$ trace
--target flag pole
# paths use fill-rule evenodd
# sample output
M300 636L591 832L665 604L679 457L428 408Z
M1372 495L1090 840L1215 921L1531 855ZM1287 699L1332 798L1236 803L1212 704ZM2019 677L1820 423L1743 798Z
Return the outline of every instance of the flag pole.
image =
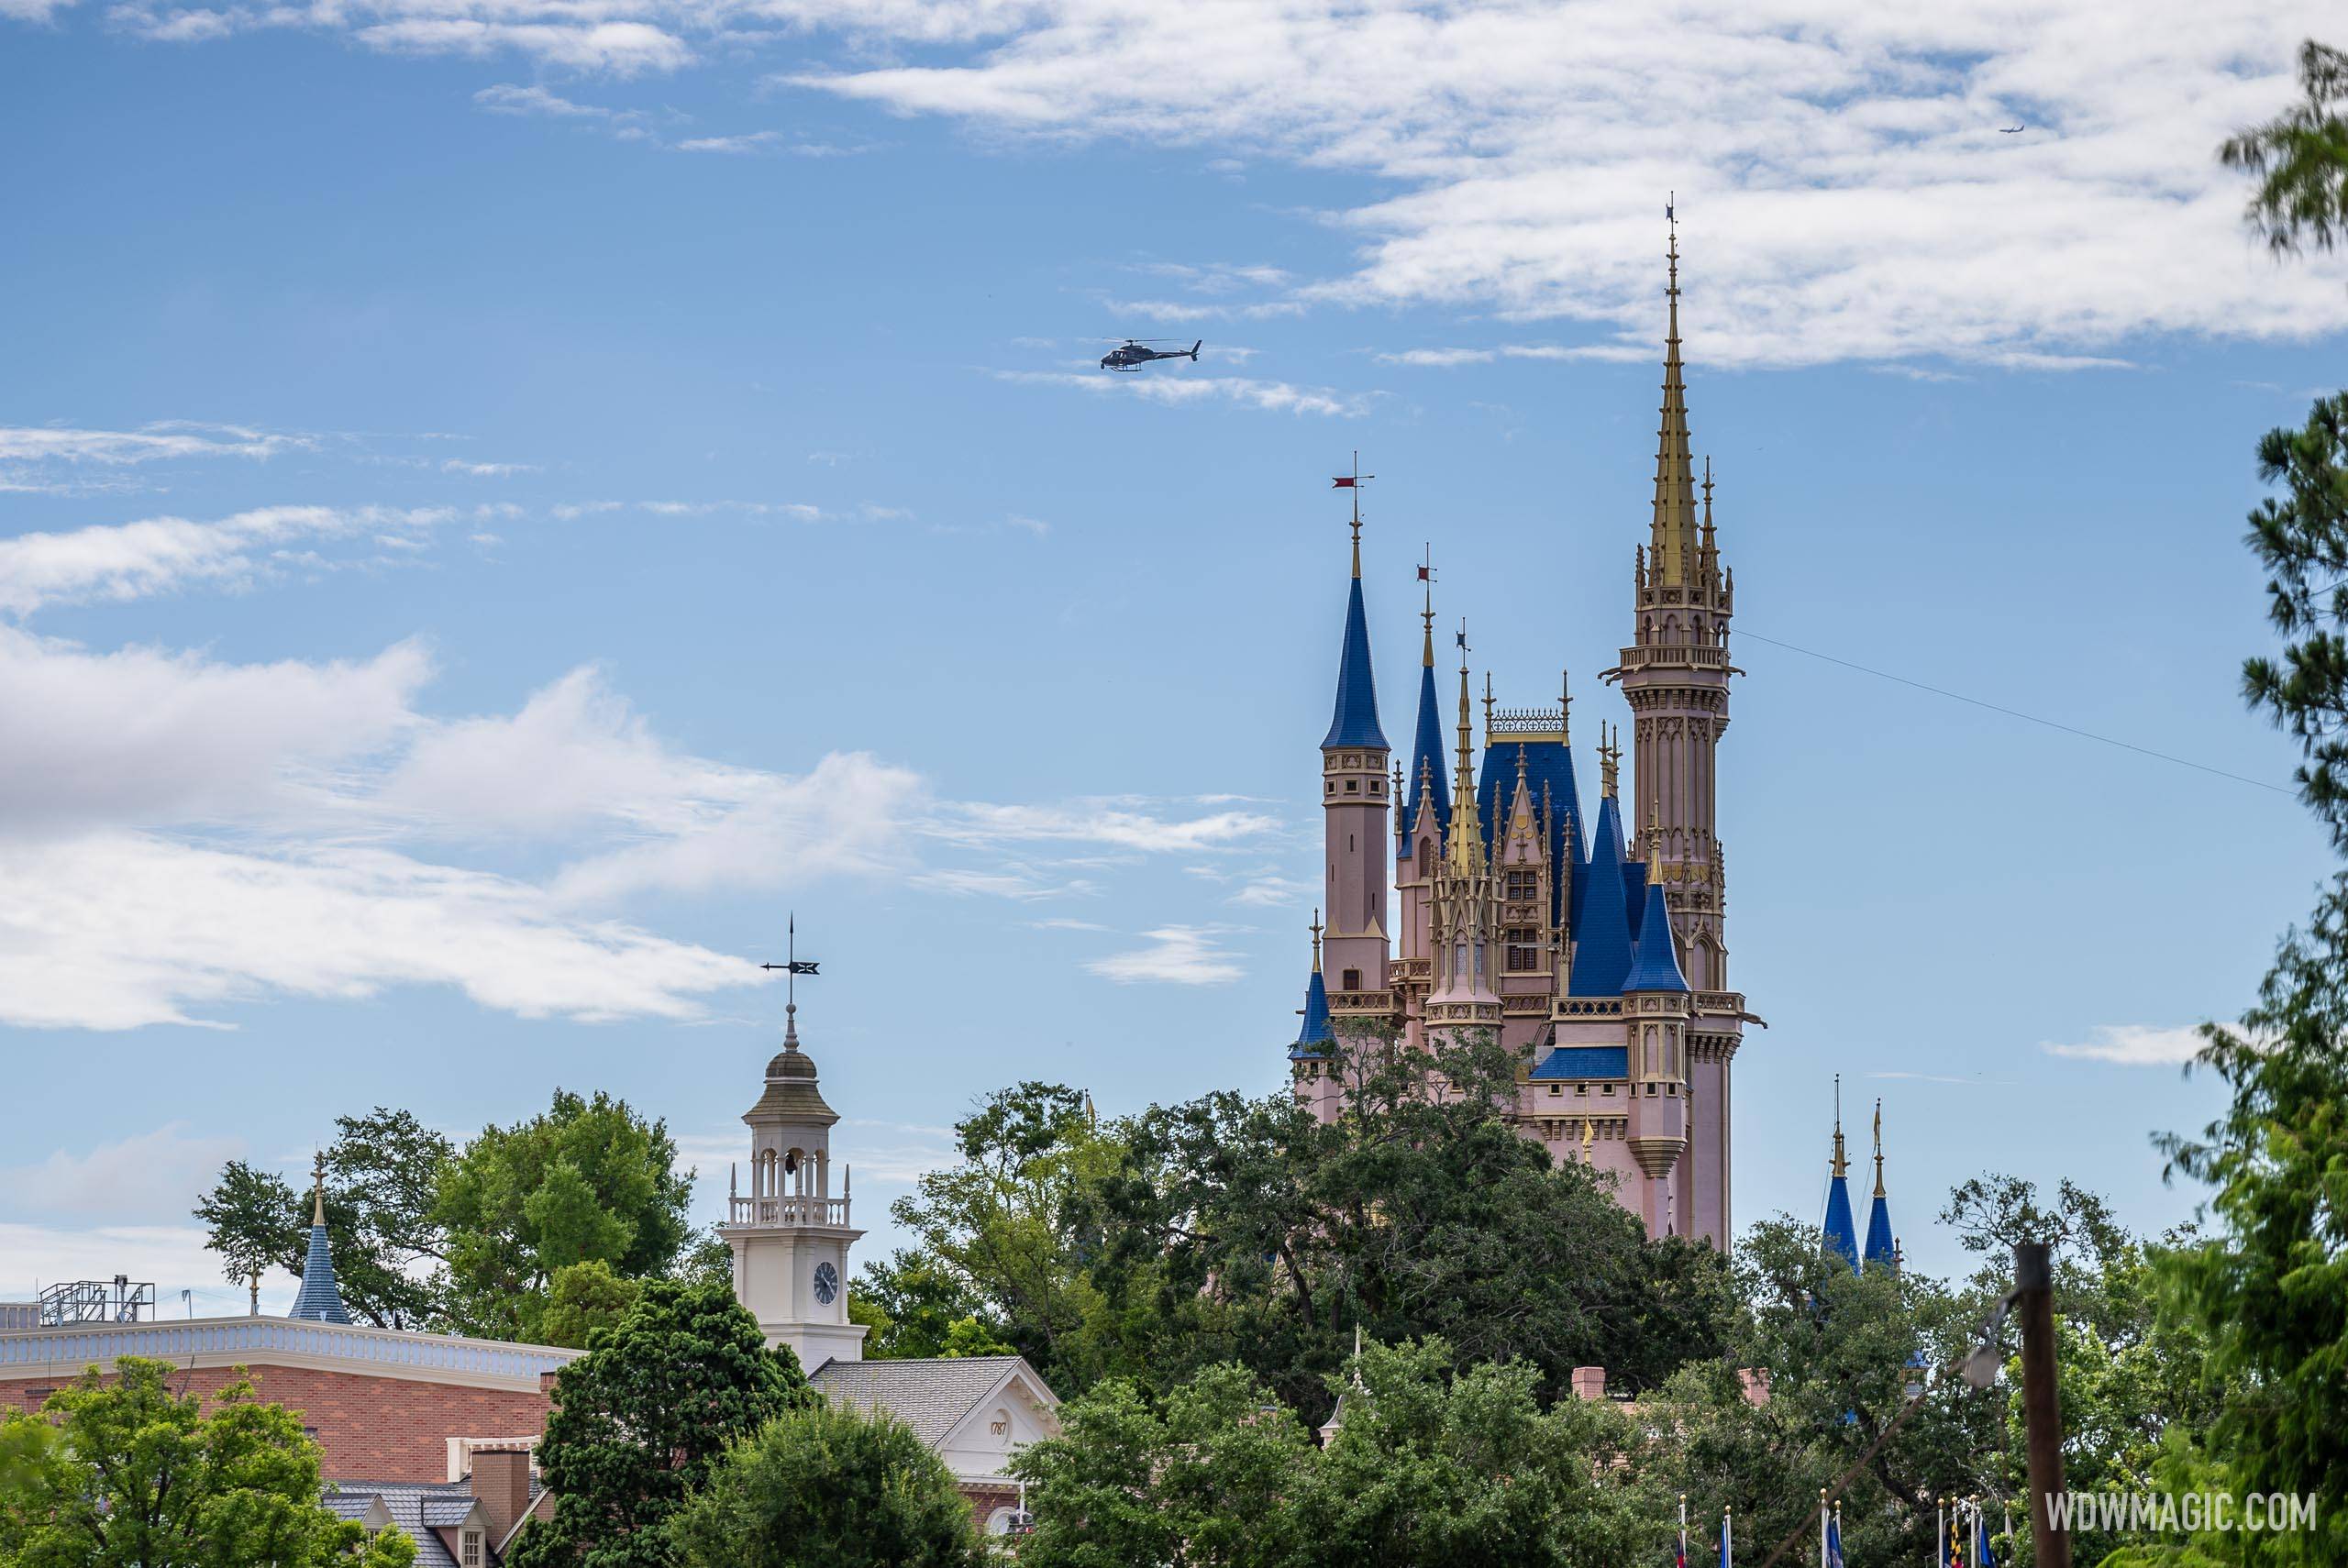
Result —
M1686 1568L1687 1531L1687 1495L1681 1492L1678 1496L1678 1568Z
M1722 1568L1733 1568L1733 1507L1724 1505L1723 1511L1722 1555Z
M1830 1568L1827 1553L1828 1502L1828 1490L1822 1487L1819 1491L1819 1511L1820 1568Z
M1946 1568L1947 1554L1945 1547L1945 1520L1946 1498L1944 1495L1936 1499L1934 1568Z
M1971 1528L1969 1533L1968 1561L1971 1568L1979 1568L1980 1527L1978 1494L1974 1494L1970 1500Z

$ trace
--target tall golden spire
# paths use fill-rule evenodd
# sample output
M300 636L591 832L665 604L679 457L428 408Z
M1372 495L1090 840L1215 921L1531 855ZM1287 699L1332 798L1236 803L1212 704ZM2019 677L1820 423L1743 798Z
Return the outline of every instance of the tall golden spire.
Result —
M324 1183L326 1176L326 1157L322 1150L317 1152L314 1168L314 1212L312 1223L313 1227L323 1227L326 1222L323 1202Z
M1313 917L1309 928L1312 934L1312 967L1313 973L1317 974L1322 972L1322 937L1324 927L1320 919L1320 911L1316 908L1313 912Z
M1834 1126L1831 1174L1835 1179L1844 1177L1847 1171L1844 1140L1840 1119L1840 1073L1834 1076Z
M1461 657L1456 747L1456 770L1450 838L1446 856L1455 874L1473 875L1480 871L1483 860L1482 835L1470 758L1471 705L1466 623L1463 618L1459 637Z
M1622 748L1611 738L1616 732L1601 722L1601 737L1598 751L1600 763L1602 800L1618 796L1618 769Z
M1667 330L1663 397L1649 558L1649 582L1656 587L1685 586L1692 580L1696 563L1697 539L1696 505L1678 315L1679 296L1675 219L1671 225L1667 253ZM1667 204L1667 218L1674 212Z

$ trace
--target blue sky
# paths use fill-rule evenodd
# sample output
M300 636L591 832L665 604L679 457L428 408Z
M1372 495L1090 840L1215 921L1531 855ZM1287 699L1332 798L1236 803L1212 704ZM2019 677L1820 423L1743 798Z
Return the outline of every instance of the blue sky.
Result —
M1106 1111L1280 1078L1317 889L1313 790L1344 593L1345 512L1326 485L1357 447L1371 472L1366 582L1388 733L1406 732L1423 546L1505 701L1544 701L1570 666L1588 748L1652 482L1664 192L1678 193L1695 442L1716 460L1722 549L1739 575L1742 680L1722 760L1733 975L1765 1019L1737 1063L1737 1219L1817 1210L1835 1072L1857 1130L1882 1096L1899 1226L1928 1267L1961 1261L1929 1219L1950 1184L1983 1168L2087 1181L2146 1228L2188 1213L2146 1140L2216 1108L2175 1066L2180 1030L2238 1011L2328 858L2288 795L2079 740L1787 651L1766 636L2279 785L2293 755L2237 701L2238 660L2268 640L2242 534L2255 436L2331 386L2348 312L2340 266L2270 260L2243 232L2216 139L2290 99L2289 52L2317 11L2130 20L2050 0L2023 18L1967 0L1912 22L1849 4L1401 7L1263 3L414 0L202 8L0 0L0 121L17 144L0 282L0 1025L16 1093L0 1194L0 1295L119 1268L229 1306L185 1210L226 1155L298 1169L336 1114L399 1104L457 1133L540 1110L553 1086L609 1088L670 1121L715 1197L778 1027L783 911L825 966L802 1012L872 1226L978 1094L1024 1077L1087 1085ZM1111 381L1091 361L1120 334L1206 338L1203 360Z

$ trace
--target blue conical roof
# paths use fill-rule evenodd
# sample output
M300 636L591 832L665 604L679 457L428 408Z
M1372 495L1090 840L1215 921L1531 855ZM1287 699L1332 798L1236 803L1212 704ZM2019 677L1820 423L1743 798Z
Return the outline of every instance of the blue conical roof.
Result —
M1324 1048L1335 1043L1323 974L1316 965L1309 979L1299 1034L1289 1054L1291 1060L1313 1059L1326 1055Z
M1888 1216L1887 1198L1880 1191L1873 1197L1863 1259L1866 1264L1891 1266L1896 1252L1896 1243Z
M341 1300L333 1270L327 1228L322 1221L311 1226L307 1253L295 1302L288 1316L294 1319L343 1324L352 1321Z
M1689 989L1678 963L1664 893L1660 888L1650 888L1644 900L1645 911L1634 959L1622 986L1623 992L1686 992Z
M1423 664L1415 730L1414 754L1409 783L1412 792L1409 814L1402 830L1406 833L1414 829L1424 801L1433 800L1438 833L1447 834L1450 812L1449 785L1446 775L1447 767L1433 665Z
M1823 1245L1855 1268L1858 1264L1859 1253L1845 1176L1835 1174L1831 1178L1823 1227Z
M1573 931L1575 948L1568 980L1569 996L1597 998L1620 995L1633 955L1625 893L1622 841L1616 801L1611 796L1602 798L1587 875L1577 879L1578 899Z
M1332 724L1323 744L1324 749L1336 747L1387 748L1388 744L1379 726L1360 578L1357 575L1351 581Z

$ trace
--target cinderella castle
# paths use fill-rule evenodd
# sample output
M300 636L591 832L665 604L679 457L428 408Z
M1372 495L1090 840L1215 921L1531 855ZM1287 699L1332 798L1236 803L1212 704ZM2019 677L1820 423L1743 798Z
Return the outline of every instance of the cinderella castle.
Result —
M1619 731L1601 728L1596 814L1585 816L1569 733L1570 690L1554 707L1497 708L1486 676L1480 759L1475 752L1465 629L1456 703L1447 716L1435 663L1432 571L1424 607L1418 702L1408 768L1389 744L1378 712L1362 587L1358 500L1332 722L1323 744L1326 929L1318 921L1301 1030L1289 1054L1296 1096L1325 1121L1343 1110L1351 1047L1394 1039L1413 1049L1485 1032L1522 1057L1513 1120L1557 1158L1579 1160L1616 1176L1618 1195L1654 1235L1700 1237L1724 1248L1730 1236L1732 1067L1751 1014L1728 977L1723 851L1717 836L1717 746L1728 725L1734 583L1717 546L1709 463L1699 502L1683 381L1675 236L1667 248L1667 323L1650 534L1635 549L1627 644L1600 679L1617 687L1631 713L1632 796L1621 795Z

